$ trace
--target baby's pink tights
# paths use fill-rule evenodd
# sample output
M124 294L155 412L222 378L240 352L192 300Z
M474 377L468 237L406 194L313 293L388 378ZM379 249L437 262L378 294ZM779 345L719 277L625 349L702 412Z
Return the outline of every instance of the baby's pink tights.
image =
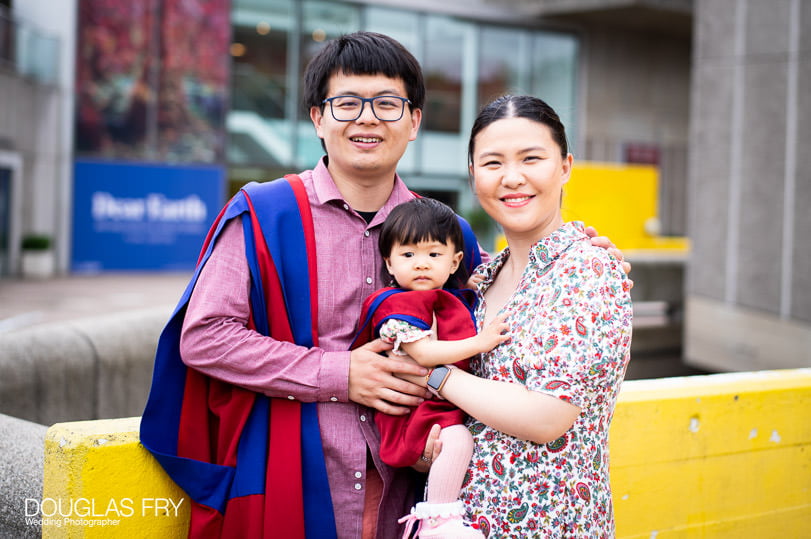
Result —
M439 438L442 443L442 448L440 454L430 468L426 490L426 503L446 503L453 502L458 499L464 477L471 459L473 448L473 439L468 429L463 425L452 425L442 429Z

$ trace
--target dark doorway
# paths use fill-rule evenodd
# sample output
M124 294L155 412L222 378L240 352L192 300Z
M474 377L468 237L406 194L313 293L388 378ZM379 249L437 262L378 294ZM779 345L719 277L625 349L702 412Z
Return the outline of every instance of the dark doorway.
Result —
M11 217L11 169L0 168L0 277L6 276L10 274L10 256L9 252Z

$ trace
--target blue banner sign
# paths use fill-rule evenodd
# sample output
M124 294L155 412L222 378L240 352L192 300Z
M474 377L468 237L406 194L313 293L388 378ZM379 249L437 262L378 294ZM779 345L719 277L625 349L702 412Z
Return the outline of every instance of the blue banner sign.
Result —
M71 272L97 272L109 270L191 270L194 266L207 231L223 204L225 170L221 166L150 164L92 161L76 161L74 171L74 209Z

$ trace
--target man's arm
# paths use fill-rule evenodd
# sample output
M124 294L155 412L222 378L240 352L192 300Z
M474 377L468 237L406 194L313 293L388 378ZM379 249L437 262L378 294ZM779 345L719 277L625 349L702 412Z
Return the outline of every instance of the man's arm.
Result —
M350 400L393 414L408 413L408 406L417 406L425 394L424 388L395 377L394 373L424 376L427 370L416 365L389 364L386 357L369 350L329 351L317 347L309 348L267 337L249 328L250 309L249 304L250 274L244 254L244 240L240 220L235 219L225 226L210 258L203 269L189 303L184 322L180 346L184 363L208 376L274 397L291 398L305 402L337 400L342 403Z

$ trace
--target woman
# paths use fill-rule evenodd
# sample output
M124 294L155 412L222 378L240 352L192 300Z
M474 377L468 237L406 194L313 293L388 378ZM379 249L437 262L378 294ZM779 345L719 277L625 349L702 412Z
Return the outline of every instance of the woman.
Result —
M479 268L477 322L481 328L503 313L510 328L510 340L471 362L471 373L447 367L436 367L429 375L429 387L466 412L475 447L462 495L470 517L488 537L613 537L614 527L608 468L608 428L629 357L632 314L629 281L619 261L603 249L592 246L580 223L562 221L560 206L563 187L570 179L573 159L568 150L565 131L556 113L542 100L529 96L504 96L487 105L476 119L469 142L469 165L475 191L484 210L501 226L509 246L489 263ZM430 440L425 452L429 457L437 453Z

